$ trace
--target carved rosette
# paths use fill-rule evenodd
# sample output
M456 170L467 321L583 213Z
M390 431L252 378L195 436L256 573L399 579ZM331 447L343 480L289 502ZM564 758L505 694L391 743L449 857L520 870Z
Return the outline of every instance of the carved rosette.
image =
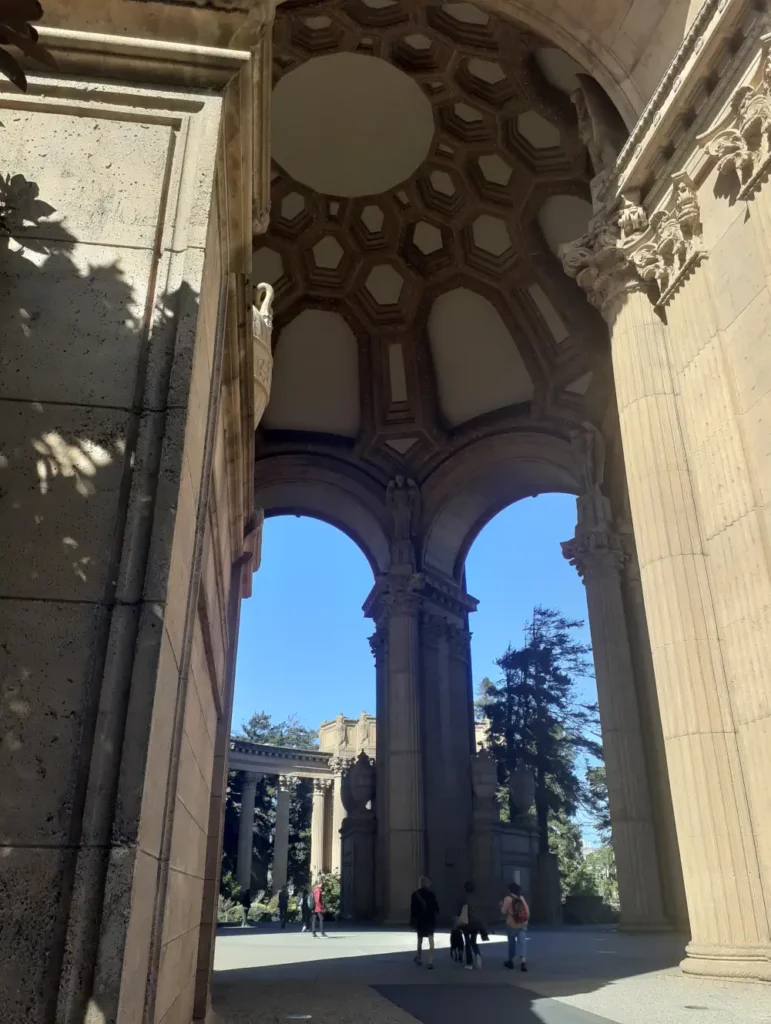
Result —
M699 137L698 141L717 162L716 168L719 176L736 175L740 185L737 199L750 199L759 185L765 178L771 166L771 35L765 35L761 41L761 52L759 65L751 83L738 89L731 98L728 115L717 125Z
M272 306L274 294L273 288L269 284L263 283L256 287L252 318L252 328L254 355L254 377L255 425L259 424L269 400L271 387L273 362L271 341L272 329Z
M588 233L576 241L559 246L564 271L585 290L589 301L608 317L612 301L625 292L645 290L657 307L664 307L687 277L707 254L703 246L698 201L692 181L681 172L672 176L672 188L666 202L649 219L635 192L624 196L611 212L604 211L591 220Z

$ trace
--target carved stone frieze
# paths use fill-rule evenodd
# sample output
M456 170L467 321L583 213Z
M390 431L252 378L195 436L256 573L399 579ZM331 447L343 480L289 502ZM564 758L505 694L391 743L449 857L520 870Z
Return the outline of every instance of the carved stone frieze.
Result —
M759 185L767 176L771 165L771 35L765 35L761 41L760 63L751 83L736 90L732 96L728 115L709 131L699 136L699 142L717 162L716 168L719 176L735 175L740 184L737 198L743 200L751 198Z
M673 176L671 192L665 204L648 217L636 193L627 194L610 213L603 211L590 222L589 231L579 239L561 246L560 253L564 269L586 292L590 302L606 313L612 300L625 291L646 291L656 306L665 307L683 282L706 255L702 240L698 201L692 182L683 172Z

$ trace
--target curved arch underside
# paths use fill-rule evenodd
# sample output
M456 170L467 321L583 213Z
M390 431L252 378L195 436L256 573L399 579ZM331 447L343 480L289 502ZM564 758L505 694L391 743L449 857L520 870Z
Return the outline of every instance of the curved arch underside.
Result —
M504 508L523 498L547 492L579 493L574 454L568 441L543 433L521 432L486 439L458 452L430 476L423 485L424 509L422 564L460 582L468 550L485 524Z
M385 517L384 490L372 482L365 474L325 456L311 455L281 455L257 462L255 473L255 506L264 510L266 518L278 515L306 515L329 523L348 535L359 547L369 562L374 575L388 571L390 561L389 544Z
M701 5L700 0L547 0L479 0L479 5L520 22L561 48L598 80L615 104L630 129L654 91Z
M503 508L525 497L548 492L579 493L574 452L566 439L533 431L519 431L475 441L451 455L421 482L421 513L418 528L419 566L460 582L467 551L484 525ZM276 455L257 462L255 477L255 504L269 517L282 514L307 515L327 522L343 531L360 547L376 576L387 572L390 564L389 525L385 481L381 483L348 464L318 453Z

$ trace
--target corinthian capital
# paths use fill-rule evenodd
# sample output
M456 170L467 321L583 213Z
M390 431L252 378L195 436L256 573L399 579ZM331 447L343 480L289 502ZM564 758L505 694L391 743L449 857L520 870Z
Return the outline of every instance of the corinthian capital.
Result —
M619 574L623 568L625 556L621 539L616 532L607 527L597 527L590 530L583 531L577 530L576 535L573 539L561 544L563 555L577 570L580 576L584 581L593 575Z
M665 306L681 284L706 254L701 242L701 228L698 201L692 182L683 172L672 176L672 188L666 201L648 218L635 192L627 194L611 212L604 211L591 220L588 232L575 242L563 244L559 251L565 272L585 290L589 301L607 316L611 302L626 291L646 291L656 306Z

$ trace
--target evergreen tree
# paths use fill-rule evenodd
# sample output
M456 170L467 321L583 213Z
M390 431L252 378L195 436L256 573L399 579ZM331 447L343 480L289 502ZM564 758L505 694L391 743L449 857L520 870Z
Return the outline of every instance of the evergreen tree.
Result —
M603 846L611 846L611 825L605 764L599 764L587 768L586 775L587 785L586 802L594 827L599 835Z
M577 754L582 751L601 759L597 706L578 699L574 677L590 675L588 657L591 648L579 642L572 634L584 623L566 618L557 611L537 606L524 629L524 644L518 648L509 647L497 663L504 676L497 684L486 681L481 689L478 704L490 722L490 747L498 764L499 782L506 787L513 772L520 767L530 769L535 781L535 808L541 853L550 850L550 815L573 816L583 796L583 785L576 769ZM515 809L509 806L512 818Z

